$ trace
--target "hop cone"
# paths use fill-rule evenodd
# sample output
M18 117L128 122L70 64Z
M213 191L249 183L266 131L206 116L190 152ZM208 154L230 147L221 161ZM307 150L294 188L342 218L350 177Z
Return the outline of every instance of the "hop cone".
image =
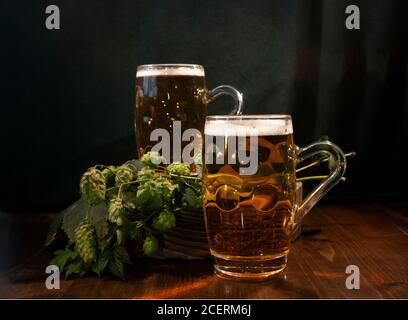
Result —
M104 169L103 169L102 173L106 181L106 183L107 185L113 183L115 176L117 170L115 166L109 166Z
M172 200L172 198L174 191L178 188L178 184L173 184L169 179L162 177L159 176L151 182L151 187L152 191L154 190L157 195L164 201L167 202Z
M150 151L142 156L141 161L144 166L155 167L155 166L160 164L161 163L165 163L165 158L158 153L160 152L154 151Z
M121 165L117 170L116 172L115 181L118 184L128 183L128 182L132 181L133 177L133 170L127 165Z
M188 176L190 173L190 165L187 163L174 162L174 163L169 164L166 169L169 174L179 175L184 176Z
M94 226L90 222L88 218L85 218L79 225L75 230L76 242L76 248L82 260L87 264L92 262L96 260L97 256L97 251L96 234Z
M137 174L137 183L138 181L141 185L142 184L153 179L155 175L155 170L152 169L148 167L143 167Z
M108 220L112 223L118 224L118 221L120 221L125 209L124 208L123 204L123 200L119 198L114 198L109 202L108 209Z
M82 176L80 182L80 189L81 195L91 206L95 206L103 201L105 197L106 187L106 180L102 172L94 167L87 170Z
M145 255L150 256L154 254L158 249L158 241L156 237L152 235L148 235L145 239L143 245L143 251Z
M155 229L161 231L165 231L175 227L176 223L176 218L173 212L167 209L163 210L158 216L155 217L152 224Z

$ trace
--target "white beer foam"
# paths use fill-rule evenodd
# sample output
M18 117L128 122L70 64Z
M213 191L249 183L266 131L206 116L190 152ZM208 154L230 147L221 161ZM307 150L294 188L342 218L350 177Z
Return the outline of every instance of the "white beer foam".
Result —
M159 76L195 76L204 77L205 75L204 69L191 67L185 67L182 66L178 67L170 67L168 68L162 67L155 69L154 67L148 68L144 70L138 70L136 73L136 77Z
M220 136L261 136L284 135L293 133L292 121L287 119L269 119L247 120L243 119L242 121L238 120L211 120L206 122L204 131L205 135Z

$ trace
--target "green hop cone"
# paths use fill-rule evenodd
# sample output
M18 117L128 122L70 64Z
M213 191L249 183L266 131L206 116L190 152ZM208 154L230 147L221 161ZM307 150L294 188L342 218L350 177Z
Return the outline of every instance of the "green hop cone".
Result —
M170 174L181 176L188 176L190 173L190 165L187 163L176 162L169 164L166 169L166 171Z
M178 184L173 184L168 178L162 177L158 177L158 178L154 180L154 188L156 191L160 196L163 201L163 202L167 202L172 201L174 192L179 186Z
M80 180L80 187L81 197L86 201L92 206L95 206L102 202L105 198L106 188L106 181L105 177L100 170L96 169L95 167L91 167L83 174Z
M109 166L102 170L102 173L105 178L106 184L109 185L113 183L115 179L116 172L117 170L115 166Z
M168 209L163 210L158 216L155 217L152 224L155 229L161 231L165 231L175 227L176 223L176 218L174 213Z
M84 263L88 264L96 260L97 256L97 250L96 233L95 228L90 222L88 218L85 218L78 226L75 230L76 244L76 249L79 255Z
M123 203L123 199L119 198L113 198L113 199L109 201L107 213L108 211L108 218L109 222L117 224L119 224L120 221L125 211L125 209Z
M125 164L118 167L116 172L115 181L118 184L122 184L131 182L133 178L133 170L127 165Z
M137 174L137 182L140 184L146 183L145 182L153 179L155 175L155 171L149 167L143 167Z
M154 254L157 251L158 247L158 241L156 237L152 235L148 235L145 239L143 245L143 251L145 255L150 256Z
M141 161L144 166L153 167L165 162L165 158L162 156L161 156L159 152L155 151L150 151L142 156Z
M173 184L167 177L159 176L155 176L147 180L146 177L139 181L138 178L139 186L136 194L136 198L134 204L136 209L143 211L153 211L162 208L165 204L169 205L173 203L174 199L173 200L174 191L178 188L178 184Z

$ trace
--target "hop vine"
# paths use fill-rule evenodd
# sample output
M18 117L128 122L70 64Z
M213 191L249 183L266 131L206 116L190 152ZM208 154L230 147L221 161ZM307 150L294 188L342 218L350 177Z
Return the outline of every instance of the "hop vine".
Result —
M107 269L116 276L124 279L124 266L130 262L129 248L135 245L140 248L140 252L146 256L152 256L160 250L162 233L170 230L177 225L177 214L182 207L201 208L201 188L200 175L201 169L199 165L176 162L165 166L163 157L158 152L148 152L139 160L131 160L119 166L111 166L97 165L88 169L81 177L80 182L81 204L75 214L82 219L64 219L64 230L68 235L72 233L75 241L68 243L65 249L56 251L52 262L60 266L60 270L65 272L67 276L74 274L82 276L92 271L99 276ZM93 212L98 212L97 219L90 219Z

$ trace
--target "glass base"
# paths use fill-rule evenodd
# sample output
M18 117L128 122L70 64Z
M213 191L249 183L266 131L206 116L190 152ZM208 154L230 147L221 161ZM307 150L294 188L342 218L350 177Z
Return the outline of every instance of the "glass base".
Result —
M258 257L240 257L216 255L212 252L215 271L215 274L223 278L236 280L259 281L268 280L275 277L286 268L288 251L277 256Z

